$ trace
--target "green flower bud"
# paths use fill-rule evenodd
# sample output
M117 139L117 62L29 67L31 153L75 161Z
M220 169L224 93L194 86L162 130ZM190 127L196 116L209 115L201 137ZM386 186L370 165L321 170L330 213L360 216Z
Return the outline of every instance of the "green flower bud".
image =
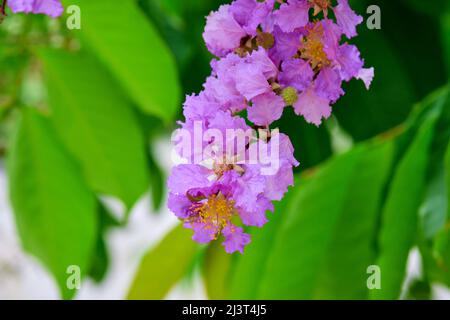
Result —
M291 87L286 87L288 88L283 89L281 95L287 105L292 106L298 100L298 96L297 91L295 88Z

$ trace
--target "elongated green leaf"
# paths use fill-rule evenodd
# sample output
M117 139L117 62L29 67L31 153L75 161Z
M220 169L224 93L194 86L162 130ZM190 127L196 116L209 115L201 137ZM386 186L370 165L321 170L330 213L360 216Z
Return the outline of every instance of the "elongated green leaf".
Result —
M386 142L380 145L366 149L362 155L352 175L350 186L347 191L345 202L326 255L315 289L315 298L328 299L364 299L368 297L367 286L367 269L375 259L375 250L374 245L380 206L382 202L382 196L387 179L393 156L393 147L392 142Z
M296 197L296 191L291 189L286 195L282 202L275 202L275 207L274 214L268 214L269 222L261 229L250 229L252 241L245 249L245 254L239 257L231 275L230 294L231 299L256 299L260 281L265 271L269 253L272 251L276 237L277 232L285 215L287 205ZM295 185L300 185L305 189L310 181L307 179L296 178Z
M448 74L450 75L450 10L449 8L447 12L441 19L442 33L444 48L445 56L447 57L446 61Z
M234 297L245 298L293 299L328 298L334 297L345 298L363 298L366 294L366 269L373 259L374 254L372 247L377 210L382 190L392 158L392 145L388 142L374 145L363 145L348 153L333 159L312 176L304 181L300 180L295 189L290 191L285 204L276 211L278 227L274 223L274 234L266 233L264 237L254 239L256 248L261 240L268 245L267 249L259 248L258 255L250 249L237 265L233 286ZM236 290L237 286L247 287L246 277L250 277L249 285L255 289ZM254 282L252 272L258 273L259 283Z
M447 195L446 212L445 219L445 224L434 240L432 253L434 260L432 264L432 270L428 270L432 275L430 276L431 280L436 280L444 283L450 286L450 227L450 206L447 204L450 203L450 144L449 144L446 151L445 160L444 178L446 182L446 188L443 188Z
M402 0L405 4L405 5L409 6L414 9L421 13L424 13L429 14L434 16L445 13L448 10L450 10L450 3L446 0L435 0L430 2L426 2L419 0Z
M18 229L23 245L26 250L39 258L50 270L56 278L64 298L70 298L76 293L65 284L69 276L66 272L69 266L74 265L79 267L82 275L87 275L95 243L97 221L95 199L82 179L80 172L69 155L63 150L61 144L57 140L47 119L31 109L23 109L22 118L12 148L9 159L10 192Z
M421 100L433 90L446 84L449 75L442 66L445 62L446 56L443 49L443 44L440 34L440 23L436 16L428 16L423 12L416 12L410 9L407 4L401 1L377 0L381 3L382 13L382 31L390 42L406 68L408 75L414 86L414 91L417 101ZM442 14L446 9L444 5L437 3L443 0L433 0L427 7L439 7ZM417 57L422 57L426 56L429 63L425 64L417 63ZM402 23L398 23L398 12L402 12ZM368 4L373 4L373 1L368 0ZM415 54L410 54L412 50Z
M343 86L347 94L335 104L333 111L342 126L357 142L370 138L402 123L408 116L415 102L419 101L432 90L445 84L448 78L444 66L447 55L443 54L442 41L439 36L439 19L418 14L408 8L402 1L382 0L355 0L352 4L353 8L367 19L369 15L365 14L368 5L378 5L381 10L381 30L370 30L365 23L358 27L359 36L349 41L357 45L366 65L375 67L375 77L370 90L366 90L360 81L354 80ZM417 63L419 57L426 56L429 63ZM435 6L426 2L424 6Z
M445 154L450 138L450 102L448 92L448 87L443 87L427 97L424 101L419 104L409 122L411 128L406 133L414 138L420 125L431 120L425 120L435 113L440 116L434 127L435 132L428 156L428 161L424 194L424 198L419 209L419 223L417 235L415 239L419 247L423 264L423 275L422 279L430 283L440 282L450 284L449 261L450 254L448 238L449 239L448 227L446 229L446 222L448 203L447 195L448 190L446 179L448 169L446 165ZM409 298L410 295L415 295L413 291L417 289L414 284L408 290L405 297ZM408 148L404 148L404 153Z
M445 165L444 163L445 169L445 179L447 187L447 204L450 204L450 142L449 145L447 147L445 157ZM447 205L447 219L449 219L450 221L450 205Z
M211 53L207 50L202 34L205 26L205 18L212 10L216 10L223 1L199 0L194 1L178 0L140 0L139 3L142 9L164 38L174 55L176 59L181 80L183 86L184 92L188 93L197 92L201 90L206 77L210 75L211 69L209 63L213 57Z
M109 0L64 0L65 5L78 5L81 9L82 16L81 31L82 38L97 54L128 92L137 104L146 112L166 120L171 120L179 108L180 90L175 64L171 54L151 24L140 11L135 1Z
M98 200L97 203L98 210L97 211L98 222L97 227L97 235L95 251L92 258L91 266L89 270L89 277L93 279L95 282L99 283L104 280L108 270L110 262L110 255L107 244L107 238L106 240L107 233L112 227L116 227L120 225L120 222L115 219L112 215L108 208L104 207L106 206Z
M448 201L447 196L448 190L446 181L447 169L445 163L445 153L450 140L450 100L448 88L444 88L431 95L428 99L421 103L425 113L428 110L436 110L440 115L438 122L436 124L436 133L434 137L429 155L429 163L427 173L427 180L425 197L419 211L420 217L420 227L424 237L429 240L433 238L445 225L447 218L447 213Z
M439 232L445 225L447 218L447 210L448 202L447 195L446 172L445 168L441 168L432 179L427 187L425 198L420 208L419 215L420 213L420 223L424 237L429 240Z
M232 255L226 253L223 247L219 241L215 241L207 248L203 268L203 276L208 297L214 300L223 300L228 298L229 294L229 278L232 265Z
M418 211L423 195L425 178L427 167L429 147L433 136L436 117L433 113L422 125L414 140L401 160L394 175L383 211L382 222L382 228L380 232L379 241L380 254L377 260L377 264L381 270L381 290L371 290L371 298L378 299L395 299L399 297L402 283L405 275L407 257L413 243L417 227Z
M145 255L138 270L128 295L129 299L143 300L146 299L163 299L169 291L183 276L189 267L194 257L198 247L196 243L190 239L191 232L180 225L174 229L154 248Z
M334 112L343 128L348 131L357 142L367 139L387 130L404 121L416 100L414 93L413 84L402 61L403 57L399 56L385 34L389 30L369 30L364 24L358 27L359 36L350 41L357 45L367 66L375 67L375 77L370 90L366 90L360 81L354 80L347 84L345 89L346 95L339 100L333 108ZM354 1L353 7L359 14L363 14L368 6L373 3L365 1ZM389 10L389 1L380 1L383 25L389 22L384 19L384 12Z
M51 116L54 126L71 153L77 157L81 164L87 179L94 190L100 193L119 197L129 209L135 202L149 187L149 173L146 165L145 142L130 105L104 69L89 55L82 53L76 55L58 51L42 51L40 55L44 63L48 87Z

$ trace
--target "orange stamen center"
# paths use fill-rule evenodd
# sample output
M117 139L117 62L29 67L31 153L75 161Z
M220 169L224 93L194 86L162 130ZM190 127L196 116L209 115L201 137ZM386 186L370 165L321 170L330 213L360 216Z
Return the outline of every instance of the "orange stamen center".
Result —
M322 42L324 31L323 27L320 23L316 23L312 26L307 27L308 35L304 38L300 48L300 57L310 62L312 68L317 71L331 63L326 54Z

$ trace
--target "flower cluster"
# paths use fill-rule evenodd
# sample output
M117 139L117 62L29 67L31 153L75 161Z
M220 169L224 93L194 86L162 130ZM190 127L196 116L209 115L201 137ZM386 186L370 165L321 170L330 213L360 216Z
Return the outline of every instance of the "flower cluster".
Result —
M328 118L331 113L330 105L336 102L344 93L341 87L343 81L349 81L354 78L362 79L368 89L374 75L373 68L366 69L356 46L340 42L344 36L348 39L356 36L356 26L362 22L362 18L354 13L349 6L348 0L339 0L334 8L331 0L289 0L275 6L275 0L258 1L248 0L236 0L230 5L224 5L216 12L209 15L203 36L207 46L211 52L219 57L231 60L238 56L248 60L237 63L238 75L229 73L219 79L222 84L232 85L233 77L239 79L234 85L238 92L247 99L246 103L259 109L269 105L268 100L276 106L276 111L271 112L270 120L276 120L281 114L281 96L286 105L292 105L296 113L303 116L309 122L319 126L323 118ZM260 50L263 51L254 58L245 58ZM329 18L331 11L335 14L336 22ZM314 19L320 15L324 17L320 20ZM313 19L309 19L312 12Z
M219 10L209 15L203 36L207 47L217 58L211 62L212 73L206 80L201 93L187 97L183 109L185 119L174 138L184 143L176 145L176 151L187 162L174 167L168 181L169 194L168 207L186 226L194 231L193 240L206 244L223 234L226 253L241 252L251 240L240 225L262 227L267 221L265 213L273 210L272 202L281 200L293 182L293 167L299 165L293 155L293 147L287 135L269 129L271 124L280 118L286 106L292 106L297 114L302 115L307 122L318 125L331 114L331 107L344 93L341 84L354 78L363 80L368 89L374 74L373 68L366 69L356 46L341 42L344 37L348 39L356 35L356 27L363 19L352 11L347 0L338 0L334 7L331 0L236 0L229 5L222 5ZM269 155L277 154L277 169L268 173L264 171ZM182 135L193 136L199 131L213 132L197 142L190 138L181 140ZM251 161L255 150L259 150L257 161ZM227 134L230 130L236 133L231 137ZM249 134L254 129L257 133Z
M4 1L8 1L8 5L13 13L17 13L21 12L26 13L40 14L44 14L54 18L58 17L62 14L64 10L60 0L2 0Z

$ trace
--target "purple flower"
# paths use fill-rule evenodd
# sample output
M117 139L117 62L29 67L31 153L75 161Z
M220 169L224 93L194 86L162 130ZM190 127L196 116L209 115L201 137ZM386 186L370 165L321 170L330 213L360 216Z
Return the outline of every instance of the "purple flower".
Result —
M187 96L183 108L185 122L180 122L181 128L175 137L187 135L188 152L184 152L184 147L177 145L175 150L189 163L174 167L168 181L168 208L183 222L185 227L193 230L193 240L203 244L222 237L226 253L242 252L251 239L241 226L263 227L267 222L266 212L275 210L272 202L282 200L289 187L294 184L293 167L300 165L294 157L294 149L289 137L275 130L255 132L243 117L243 110L256 129L269 128L272 123L280 118L286 105L293 106L296 113L317 126L331 115L331 105L343 95L342 82L355 78L362 80L368 89L374 77L374 68L364 68L364 62L356 46L342 42L343 35L350 38L356 35L356 26L363 20L351 10L347 0L338 0L338 5L333 8L329 0L287 0L276 10L274 0L235 0L229 5L224 5L209 15L203 36L209 50L218 57L211 62L212 71L199 94ZM191 138L198 130L208 132L208 136L204 137L198 143ZM313 7L315 16L322 11L325 19L309 21L309 12ZM335 21L328 17L328 9L334 10Z
M270 155L273 150L278 150L279 160L279 168L275 174L267 175L263 194L268 199L274 201L282 200L289 187L294 185L294 177L292 168L298 166L299 162L294 158L294 148L288 136L284 134L280 133L271 138L267 145ZM266 159L262 159L262 163L267 163Z
M231 225L227 225L223 230L223 235L225 236L225 240L223 244L227 253L232 253L238 250L242 255L245 246L251 242L250 236L244 233L242 228Z
M256 39L259 33L269 22L269 17L273 9L275 0L267 0L262 2L255 0L236 0L230 5L222 5L219 10L210 14L207 18L207 23L203 35L206 45L210 52L219 57L223 57L240 47L242 40ZM245 48L247 50L252 48Z
M206 44L211 53L215 54L217 56L223 56L240 46L240 42L247 34L235 19L230 11L230 5L222 5L217 12L211 13L207 18L207 22L203 36Z
M342 37L343 33L341 28L335 23L329 19L325 19L320 22L320 26L323 30L323 34L322 32L320 39L323 47L323 50L326 54L329 60L334 61L338 55L340 41Z
M320 96L329 100L333 102L337 101L344 93L343 89L341 88L342 82L339 73L335 70L329 67L328 67L321 70L316 79L315 84L316 90Z
M273 92L269 92L253 98L252 106L248 108L248 117L250 121L257 125L263 126L267 126L281 117L285 105L284 100Z
M259 209L254 211L248 212L243 209L240 213L240 217L244 225L251 226L259 227L260 228L264 226L268 221L268 220L265 214L266 211L273 211L274 209L273 205L270 200L265 197L266 196L260 195L256 201L256 205L259 206Z
M234 116L228 112L227 112L219 111L221 112L217 112L215 116L210 122L209 128L219 129L220 130L225 134L227 129L237 130L238 129L245 130L249 129L249 128L246 123L244 118L240 117Z
M244 168L245 172L241 175L235 176L233 183L233 197L235 200L237 206L249 212L253 212L260 207L256 207L256 202L260 194L264 191L265 177L261 173L258 166L245 166Z
M309 21L309 17L308 13L310 8L310 6L307 0L288 0L288 2L281 5L279 10L274 13L275 25L279 26L283 32L293 32L295 29L306 26Z
M287 136L274 132L268 142L254 138L249 143L246 152L231 154L219 152L211 156L210 160L203 163L212 163L208 166L201 164L184 164L174 167L168 180L169 197L168 202L168 207L176 216L184 221L184 226L194 231L193 240L203 244L218 238L221 234L225 237L224 245L227 252L242 251L244 247L250 240L249 236L242 233L240 228L235 225L238 217L243 225L261 227L267 222L266 211L273 211L272 200L280 200L287 190L288 186L293 184L292 167L299 164L293 157L293 148ZM223 111L217 111L215 116L211 118L205 128L218 130L224 132L229 129L237 129L243 132L249 128L245 123L244 119ZM251 146L257 145L268 151L260 158L260 163L252 164L245 161L240 165L241 156L245 157ZM271 175L264 174L264 164L269 164L270 157L275 157L278 162L277 166ZM224 140L227 144L231 142L234 146L234 141ZM226 159L234 159L228 163ZM236 234L230 230L237 230Z
M255 36L257 35L257 28L266 21L267 17L271 12L274 6L275 0L267 0L262 2L255 0L237 0L232 3L230 7L230 11L235 19L242 27L246 31L248 35Z
M218 238L221 233L225 236L225 240L224 244L228 253L236 251L242 252L244 246L250 242L249 236L242 233L242 229L235 226L231 221L238 213L235 203L230 197L230 192L227 186L217 182L210 186L202 188L194 188L189 190L184 194L175 194L173 189L168 188L170 190L168 207L172 210L179 210L174 213L180 218L184 220L184 226L194 231L192 239L200 243L207 243ZM233 230L237 231L235 236Z
M343 80L348 81L357 76L363 67L364 63L360 57L360 53L357 47L353 45L345 44L339 47L339 54L335 62L337 66Z
M296 113L303 116L308 123L312 123L319 127L323 118L328 118L331 114L330 101L317 93L315 88L312 86L300 94L297 101L294 106L294 109Z
M198 165L179 165L174 167L168 180L168 188L172 193L182 195L186 194L189 190L194 189L209 187L211 182L208 179L209 171L205 167Z
M184 195L180 194L169 193L168 200L168 206L169 210L175 214L178 218L183 219L187 219L189 216L189 211L192 205L191 199L190 201L189 198Z
M190 222L186 222L185 225L186 227L191 229L194 230L194 234L192 238L195 241L201 244L206 244L210 242L211 241L216 239L216 235L218 231L218 227L215 225L211 223L212 224L207 224L197 221L194 221Z
M186 119L193 120L207 120L213 117L216 111L222 109L222 105L217 101L208 98L207 93L203 91L199 95L195 95L187 96L185 101L183 105L183 113Z
M276 78L278 74L278 69L274 63L270 58L266 50L259 46L258 50L252 52L249 57L245 60L247 63L260 70L267 79Z
M63 14L64 9L62 5L59 0L9 0L8 4L11 9L13 13L23 12L24 13L44 14L54 18L58 17Z
M293 87L299 91L305 90L311 83L313 79L314 73L310 65L307 61L300 59L288 59L283 62L282 67L282 71L279 77L279 83L286 87Z
M233 74L236 85L237 90L248 100L250 100L257 96L271 91L271 88L263 71L262 66L255 64L243 62L236 67Z
M374 68L364 68L360 69L356 78L361 80L363 81L365 85L367 90L369 90L374 77Z

